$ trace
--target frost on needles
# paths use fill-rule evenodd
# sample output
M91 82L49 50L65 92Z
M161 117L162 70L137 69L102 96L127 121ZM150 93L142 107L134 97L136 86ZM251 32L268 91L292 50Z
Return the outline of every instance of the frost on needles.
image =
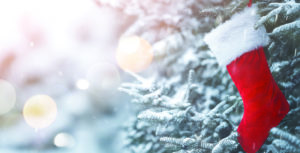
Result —
M145 77L128 72L136 81L125 83L120 86L120 90L130 95L137 110L136 114L123 131L126 136L126 148L135 153L168 153L172 152L183 153L205 153L244 152L238 143L236 129L242 117L243 111L242 101L226 70L218 65L214 56L203 42L203 36L213 28L229 19L234 14L246 7L248 1L232 0L160 0L156 1L150 0L137 1L131 0L125 2L120 0L109 1L97 0L104 5L117 9L135 18L134 22L125 30L124 35L138 35L149 41L153 46L155 57L151 69L144 75L151 74ZM299 107L300 99L300 32L299 28L300 14L300 2L295 0L253 0L254 4L258 6L261 18L255 26L265 26L271 39L265 50L272 75L290 104L291 111L277 127L272 129L267 140L258 152L274 153L281 152L292 153L300 152L300 111Z

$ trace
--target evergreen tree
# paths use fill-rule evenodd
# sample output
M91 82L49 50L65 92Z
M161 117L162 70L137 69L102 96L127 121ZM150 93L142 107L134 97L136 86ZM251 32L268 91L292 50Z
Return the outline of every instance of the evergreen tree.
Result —
M124 84L119 88L133 97L132 102L141 106L132 122L126 127L127 141L127 147L133 152L144 153L187 152L191 153L204 152L222 153L227 152L243 152L237 140L237 127L242 117L243 111L242 101L225 68L218 65L216 60L202 39L205 34L218 25L223 23L233 15L247 6L248 1L230 0L163 0L123 1L119 0L106 2L99 0L100 4L106 5L116 8L125 13L136 17L135 21L122 36L137 35L147 40L152 44L155 57L152 67L145 73L148 77L143 77L133 73L129 72L138 81ZM293 0L254 0L253 3L258 6L261 17L255 27L265 26L271 39L270 43L265 49L269 65L274 78L290 104L290 112L280 124L279 126L271 130L269 137L259 152L300 152L299 125L300 81L300 43L300 2Z

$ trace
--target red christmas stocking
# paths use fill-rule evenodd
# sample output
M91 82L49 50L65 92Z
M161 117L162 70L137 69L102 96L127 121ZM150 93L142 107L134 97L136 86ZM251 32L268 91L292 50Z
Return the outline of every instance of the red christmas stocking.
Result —
M205 36L204 40L208 45L221 65L225 65L243 100L244 108L244 112L243 117L237 131L239 134L238 141L247 153L253 153L257 152L267 138L271 128L277 126L284 117L289 112L289 104L275 82L270 72L262 46L267 45L269 40L268 36L264 27L262 25L259 29L254 29L254 25L258 19L255 6L252 8L247 8L243 11L235 15L228 21L221 25Z

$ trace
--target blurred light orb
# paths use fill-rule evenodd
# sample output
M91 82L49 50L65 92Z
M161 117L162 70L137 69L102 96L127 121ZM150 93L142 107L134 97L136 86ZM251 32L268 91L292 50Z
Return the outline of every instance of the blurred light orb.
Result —
M81 90L87 90L89 88L90 84L88 80L83 79L79 79L76 83L76 87Z
M60 133L56 135L54 139L54 145L58 147L71 147L75 145L75 141L73 137L73 136L70 135L66 133Z
M34 47L35 45L35 44L32 40L29 44L30 47Z
M50 97L46 95L37 95L32 97L28 100L26 102L23 109L23 115L25 120L28 125L36 129L40 129L45 128L49 126L55 121L57 114L57 107L55 101Z
M115 89L119 86L120 82L120 76L118 71L116 67L113 65L109 63L105 62L101 62L94 65L89 69L86 76L88 80L91 84L91 90L93 90L97 92L114 90Z
M0 79L0 115L4 114L8 112L14 107L16 100L16 92L14 87L7 81Z
M153 54L152 47L147 41L140 37L136 36L130 36L126 37L122 37L119 41L118 47L117 48L116 57L118 65L124 70L135 72L139 72L146 69L151 63L153 58Z

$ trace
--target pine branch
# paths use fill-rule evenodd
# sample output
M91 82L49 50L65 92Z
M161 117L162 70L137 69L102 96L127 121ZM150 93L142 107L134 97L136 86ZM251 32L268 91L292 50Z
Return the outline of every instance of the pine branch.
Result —
M291 2L283 3L271 3L267 6L270 8L277 7L276 9L272 9L266 16L261 17L261 19L256 23L255 28L257 28L267 22L274 24L277 22L278 16L280 14L282 14L286 20L289 18L296 18L299 16L300 8L300 4L298 3L293 2L295 1L289 1ZM271 21L272 17L273 19L275 16L275 20Z
M300 28L300 19L291 23L285 24L276 28L275 28L271 34L271 36L278 36L283 34L281 33L285 33L287 32L292 33L296 31Z
M213 148L212 153L223 153L225 149L226 150L231 151L237 148L238 144L236 141L225 139L223 139Z
M212 153L221 153L225 152L225 150L230 152L237 148L238 147L237 136L238 136L237 132L232 132L229 136L225 138L218 142L216 146L212 149Z
M258 27L263 25L265 22L269 21L272 17L276 16L280 13L284 11L282 10L285 9L283 6L279 6L279 7L275 9L270 12L265 16L261 17L255 25L255 28L259 28ZM272 4L274 4L273 2Z
M164 137L160 138L160 141L164 143L167 143L176 145L181 146L182 149L207 149L211 150L215 144L203 142L202 141L191 138L179 138L167 137Z
M186 90L183 100L184 98L184 103L191 103L190 99L190 95L192 88L192 86L191 88L193 82L195 73L194 70L190 70L189 73L188 77L188 81Z
M181 111L176 110L170 111L154 112L155 111L147 110L142 112L138 115L138 119L152 122L157 123L167 123L172 121L176 122L180 122L185 119L186 119L188 111L191 109L189 108L185 109L187 110Z
M297 139L297 137L293 135L278 128L272 128L270 132L276 137L280 137L279 138L284 140L296 146L298 147L296 148L300 148L300 141L298 137Z
M238 108L241 104L241 102L235 102L232 106L225 110L223 113L224 116L229 116L229 114L230 114L237 109L237 106Z
M275 147L276 148L281 152L294 153L298 153L300 150L300 149L295 146L292 145L285 140L279 139L275 139L272 143Z
M159 112L155 112L148 110L147 111L141 112L138 116L137 118L141 120L149 121L152 122L163 123L171 121L173 118L173 117L168 111L157 113Z

